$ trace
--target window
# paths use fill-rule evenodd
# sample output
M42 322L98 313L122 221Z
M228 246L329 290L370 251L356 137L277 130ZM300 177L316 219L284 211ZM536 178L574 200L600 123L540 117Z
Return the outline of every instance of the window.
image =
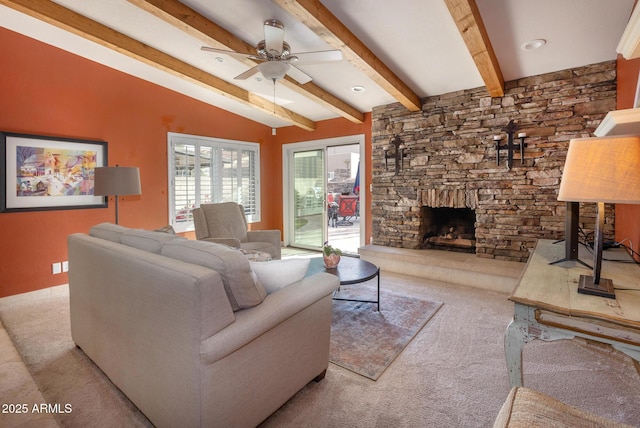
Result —
M169 133L169 220L177 232L194 230L192 212L193 208L205 203L233 201L243 205L248 223L260 221L259 152L259 144L180 134Z

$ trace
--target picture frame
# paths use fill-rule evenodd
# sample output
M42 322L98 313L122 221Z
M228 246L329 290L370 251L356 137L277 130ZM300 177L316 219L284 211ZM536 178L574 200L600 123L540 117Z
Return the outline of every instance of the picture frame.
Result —
M640 72L636 83L636 91L634 101L633 108L637 108L640 107Z
M25 134L0 131L0 160L4 173L0 175L0 212L4 213L32 211L101 208L107 208L107 197L93 195L94 181L94 171L96 167L107 166L107 142L94 140Z

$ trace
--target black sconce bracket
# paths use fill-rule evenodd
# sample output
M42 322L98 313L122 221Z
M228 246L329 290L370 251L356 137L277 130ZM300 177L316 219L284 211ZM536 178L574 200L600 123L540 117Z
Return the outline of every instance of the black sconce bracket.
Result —
M387 170L389 169L388 160L390 159L394 160L395 166L395 174L402 170L404 165L404 158L408 156L407 150L408 150L406 146L400 137L395 133L394 136L389 140L390 146L384 146L383 148L385 160L385 166Z
M515 124L512 119L503 130L507 133L507 145L501 145L502 138L498 136L494 136L494 140L496 145L496 155L497 165L500 165L500 151L506 149L507 151L507 169L510 170L513 165L513 154L515 150L519 150L520 154L521 164L524 165L524 151L526 144L524 141L526 137L526 133L519 133L517 137L521 142L516 144L514 142L514 134L520 129L520 125Z

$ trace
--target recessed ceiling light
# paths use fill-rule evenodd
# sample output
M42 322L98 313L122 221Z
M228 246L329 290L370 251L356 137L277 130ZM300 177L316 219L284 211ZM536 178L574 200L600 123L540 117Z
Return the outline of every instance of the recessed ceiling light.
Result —
M215 61L219 63L223 63L224 61L224 59L222 57L218 56L216 58L215 56Z
M534 50L539 48L545 45L548 42L544 39L535 39L527 42L521 45L521 49L526 50Z
M364 86L360 85L356 85L351 88L352 91L357 93L362 92L363 92L367 89Z

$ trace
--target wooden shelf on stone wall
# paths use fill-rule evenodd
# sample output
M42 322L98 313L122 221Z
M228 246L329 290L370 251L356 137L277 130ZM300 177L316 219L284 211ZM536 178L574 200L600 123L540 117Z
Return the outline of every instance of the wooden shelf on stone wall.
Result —
M601 137L611 135L640 135L640 108L633 108L631 109L627 109L611 111L608 113L594 132L597 137Z

